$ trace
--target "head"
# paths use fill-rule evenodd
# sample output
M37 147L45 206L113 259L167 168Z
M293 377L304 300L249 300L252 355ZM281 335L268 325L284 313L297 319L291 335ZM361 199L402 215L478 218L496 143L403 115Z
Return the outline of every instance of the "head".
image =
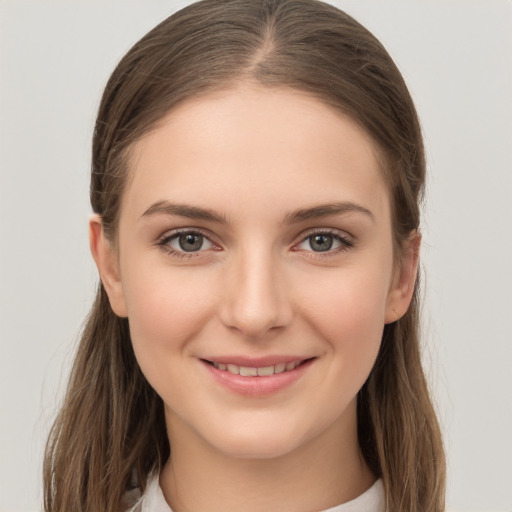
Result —
M381 44L367 30L343 12L315 0L203 0L169 17L138 42L120 62L108 82L101 102L94 135L91 189L91 203L107 243L120 254L119 234L124 202L134 180L142 142L185 111L188 105L203 105L212 98L225 98L235 91L267 91L320 103L329 115L337 116L369 143L388 209L393 270L399 274L405 263L415 272L419 242L420 205L425 177L425 164L421 132L414 106L400 73ZM417 285L413 279L405 301L398 302L398 311L388 311L380 344L375 350L374 365L357 395L357 425L360 450L371 470L385 481L389 510L439 510L443 497L443 457L438 428L429 399L419 356ZM111 413L110 428L129 440L131 452L109 439L118 477L117 490L127 479L131 468L136 468L143 483L152 467L160 467L169 454L162 401L142 374L134 352L127 319L109 300L104 285L100 285L97 301L84 337L81 360L75 372L91 358L109 368ZM83 381L92 378L83 373Z
M93 144L91 199L93 211L101 215L104 228L114 241L123 190L129 176L129 148L180 103L247 80L267 87L286 87L308 93L350 117L363 127L376 143L382 158L382 170L390 191L396 249L419 227L420 209L425 173L424 153L420 127L411 97L399 72L388 53L374 36L347 14L325 3L299 0L290 2L226 0L226 2L206 1L193 4L165 20L136 44L120 62L107 84L99 110Z

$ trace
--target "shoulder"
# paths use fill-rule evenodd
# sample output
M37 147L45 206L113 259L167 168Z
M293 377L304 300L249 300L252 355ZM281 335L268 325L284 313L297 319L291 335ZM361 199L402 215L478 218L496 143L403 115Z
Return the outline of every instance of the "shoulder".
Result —
M164 497L159 484L158 474L153 474L148 481L148 484L143 494L139 488L134 488L126 492L123 501L123 509L127 512L172 512ZM381 480L377 480L368 490L358 497L351 501L334 507L323 512L384 512L385 500L383 485Z
M366 491L361 495L349 502L336 506L323 512L385 512L385 495L382 480L379 479Z
M124 494L122 504L122 509L126 512L142 512L142 497L139 487L128 491Z
M164 497L159 484L159 476L157 473L151 475L144 493L141 493L139 486L126 492L123 498L123 509L126 512L172 512Z
M132 476L132 480L129 487L125 492L122 499L121 510L128 512L141 512L141 501L142 495L137 478L134 471Z

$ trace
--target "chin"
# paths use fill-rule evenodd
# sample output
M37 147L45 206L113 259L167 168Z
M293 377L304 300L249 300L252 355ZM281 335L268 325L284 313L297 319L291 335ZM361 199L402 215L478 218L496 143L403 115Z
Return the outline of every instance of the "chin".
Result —
M289 428L284 424L280 424L278 428L276 424L258 425L252 422L252 424L236 428L228 429L224 428L217 432L214 439L211 432L206 441L220 452L227 456L240 459L272 459L284 456L292 452L304 443L305 433L298 433Z
M226 455L239 459L275 459L284 456L293 451L295 447L288 442L285 442L281 439L270 440L254 439L253 437L250 439L231 439L229 444L219 446L218 449Z

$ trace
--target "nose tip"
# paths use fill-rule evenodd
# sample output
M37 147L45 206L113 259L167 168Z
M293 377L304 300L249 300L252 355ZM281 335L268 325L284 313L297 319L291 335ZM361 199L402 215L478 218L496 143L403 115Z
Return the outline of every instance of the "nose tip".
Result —
M252 307L248 307L241 302L235 304L236 312L235 310L226 324L232 329L241 333L244 337L256 339L262 337L270 331L278 329L286 324L281 317L279 319L276 309L272 310L264 305L259 308L256 304Z
M256 265L248 265L228 278L228 283L225 289L226 293L224 303L221 309L222 322L229 328L237 331L246 337L254 339L261 338L270 331L275 331L288 325L293 317L291 305L286 292L286 287L277 274L277 270L269 263L260 262Z

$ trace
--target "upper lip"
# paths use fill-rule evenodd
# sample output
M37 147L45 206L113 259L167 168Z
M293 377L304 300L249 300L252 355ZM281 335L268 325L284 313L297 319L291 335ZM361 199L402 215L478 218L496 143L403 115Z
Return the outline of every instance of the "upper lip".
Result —
M272 355L260 357L253 357L230 355L224 356L213 356L200 358L211 363L216 363L233 364L239 366L256 368L274 366L278 364L295 362L298 361L303 361L314 358L314 356L277 355Z

